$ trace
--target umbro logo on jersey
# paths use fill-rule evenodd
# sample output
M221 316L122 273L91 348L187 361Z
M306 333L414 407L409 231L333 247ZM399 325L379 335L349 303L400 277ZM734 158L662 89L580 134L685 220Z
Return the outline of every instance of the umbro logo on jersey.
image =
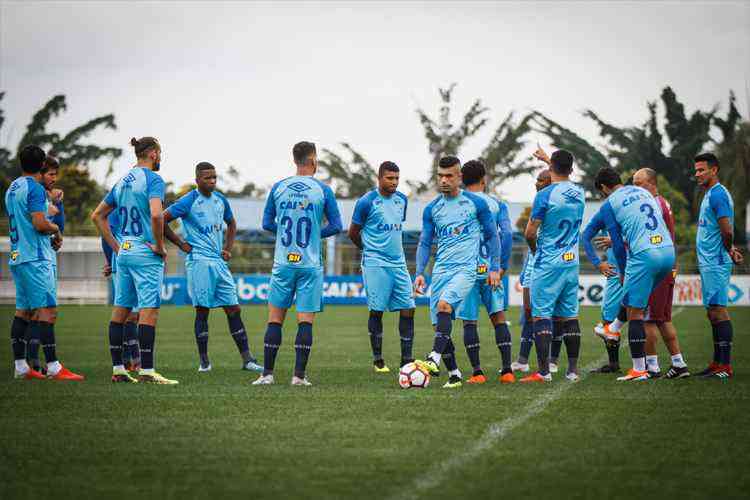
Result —
M581 194L578 190L571 188L570 188L565 191L561 194L565 198L568 203L573 203L577 202L580 198Z
M293 191L300 193L309 190L310 188L311 187L306 184L301 182L294 182L287 186L287 187Z

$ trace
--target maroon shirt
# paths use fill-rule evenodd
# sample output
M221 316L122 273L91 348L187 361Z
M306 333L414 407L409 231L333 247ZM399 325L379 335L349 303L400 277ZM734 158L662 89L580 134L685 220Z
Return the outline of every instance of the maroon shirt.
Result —
M655 197L661 209L663 218L663 219L668 229L674 245L675 245L675 258L676 256L675 226L674 216L670 205L664 198L659 195ZM671 282L675 282L674 281L676 274L676 260L675 263L675 267L671 275Z

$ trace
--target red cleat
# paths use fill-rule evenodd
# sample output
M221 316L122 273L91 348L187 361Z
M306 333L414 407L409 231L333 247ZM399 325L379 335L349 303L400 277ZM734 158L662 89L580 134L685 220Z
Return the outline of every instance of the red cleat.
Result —
M62 366L60 370L54 375L48 375L48 378L52 380L78 381L82 381L86 378L81 375L72 372L63 366Z
M24 373L15 372L15 379L32 380L38 379L40 380L44 380L47 378L43 374L36 370L30 368L29 370Z
M713 372L712 377L716 378L727 379L733 377L733 370L730 364L724 365L718 365L717 369Z
M545 376L541 375L539 372L535 372L535 373L526 377L520 379L519 383L540 383L551 382L552 378L550 373Z

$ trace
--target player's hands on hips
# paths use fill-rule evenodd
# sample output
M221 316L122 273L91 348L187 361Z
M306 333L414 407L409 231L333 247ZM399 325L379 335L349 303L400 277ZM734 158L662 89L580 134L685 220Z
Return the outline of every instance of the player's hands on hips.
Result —
M606 277L613 277L618 274L615 267L611 264L607 262L602 262L597 266L600 273Z
M426 281L423 275L417 275L414 281L414 289L416 294L419 295L423 295L425 291L426 285Z
M501 284L501 272L497 271L490 271L488 274L487 282L491 287L496 288L500 286Z
M744 261L744 257L741 251L738 247L734 246L733 245L730 251L730 256L734 264L740 264Z
M599 236L594 238L593 237L594 246L599 250L606 250L612 247L612 242L610 237L606 236Z
M146 243L153 253L160 256L165 259L167 254L165 249L163 246L159 247L155 245L150 243Z
M109 277L112 273L112 269L110 264L104 264L103 268L102 269L102 275L105 277Z
M222 250L221 255L222 259L226 261L229 261L231 258L231 252L228 250Z
M58 251L61 247L63 242L63 238L61 233L57 232L51 239L51 245L54 251Z
M180 246L179 248L185 253L190 253L192 250L192 246L188 243L185 241L183 241Z

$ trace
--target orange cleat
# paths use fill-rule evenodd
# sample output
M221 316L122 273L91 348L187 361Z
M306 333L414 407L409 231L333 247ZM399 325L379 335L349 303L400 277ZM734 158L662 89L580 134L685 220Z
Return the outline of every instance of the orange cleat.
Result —
M604 340L610 342L618 342L620 339L620 332L615 332L610 329L610 324L598 324L594 329L595 334Z
M15 379L32 380L38 379L43 380L47 379L42 373L36 370L29 368L29 370L24 373L15 372Z
M631 368L626 375L617 378L618 381L644 381L649 379L648 373L646 370L642 371L638 371Z
M498 379L500 383L505 384L515 383L516 379L513 373L511 371L500 376Z
M551 382L552 379L551 374L541 375L538 371L533 374L520 379L520 383L540 383Z
M717 369L713 372L712 377L724 379L733 378L733 370L730 364L724 365L718 365Z
M81 375L72 372L63 366L61 368L55 375L48 375L48 378L52 380L78 381L82 381L86 378Z
M486 383L487 380L485 375L483 374L476 374L478 375L474 375L467 380L468 385L469 384L482 384Z

